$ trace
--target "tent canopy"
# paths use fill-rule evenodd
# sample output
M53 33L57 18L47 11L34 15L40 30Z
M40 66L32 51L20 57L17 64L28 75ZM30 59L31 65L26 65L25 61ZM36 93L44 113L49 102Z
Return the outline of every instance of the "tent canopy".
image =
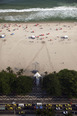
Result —
M64 38L68 38L67 34L66 36L65 34Z
M66 35L61 37L63 39L68 39L68 36Z
M1 35L0 37L3 38L5 37L5 35Z
M30 37L33 39L35 39L35 36L33 35Z
M34 77L38 78L42 76L37 72L34 76Z

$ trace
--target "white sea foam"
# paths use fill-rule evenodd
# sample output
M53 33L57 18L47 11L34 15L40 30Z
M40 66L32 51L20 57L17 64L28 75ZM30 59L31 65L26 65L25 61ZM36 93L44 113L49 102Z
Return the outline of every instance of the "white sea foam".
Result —
M62 6L61 7L47 8L36 8L22 9L19 10L15 9L0 9L0 13L4 13L9 12L7 13L12 12L31 12L44 11L51 11L56 10L54 11L60 10L61 12L61 10L65 11L66 10L71 10L69 11L73 10L77 10L77 7L72 7L68 6L70 7Z

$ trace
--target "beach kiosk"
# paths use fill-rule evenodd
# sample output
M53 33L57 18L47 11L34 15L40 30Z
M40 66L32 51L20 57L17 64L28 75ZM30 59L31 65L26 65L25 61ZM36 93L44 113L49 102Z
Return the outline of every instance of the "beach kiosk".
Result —
M36 85L37 87L40 83L40 80L41 76L37 71L34 76L34 77L36 81Z

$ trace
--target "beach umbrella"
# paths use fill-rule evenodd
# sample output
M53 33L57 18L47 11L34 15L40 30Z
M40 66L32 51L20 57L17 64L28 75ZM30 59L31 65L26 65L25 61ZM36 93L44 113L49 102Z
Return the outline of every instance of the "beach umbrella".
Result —
M41 36L44 36L44 34L41 34Z
M31 31L31 33L34 33L34 31Z
M10 34L13 35L14 35L14 33Z
M36 37L39 38L39 36Z
M56 30L57 31L58 31L57 27Z
M50 33L47 33L48 36Z
M63 39L68 39L68 36L66 35L61 37Z
M68 36L66 35L63 37L66 39L68 39Z
M35 39L35 36L33 35L30 37L33 39Z
M1 35L1 38L4 38L5 36L6 35Z

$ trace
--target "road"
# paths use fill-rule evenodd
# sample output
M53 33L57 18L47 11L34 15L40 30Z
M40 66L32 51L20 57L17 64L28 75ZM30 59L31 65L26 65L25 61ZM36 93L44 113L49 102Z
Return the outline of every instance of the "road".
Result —
M3 105L8 104L12 104L14 102L17 104L21 103L26 104L33 104L42 103L44 105L48 104L52 104L53 106L54 108L55 106L54 110L56 108L56 104L65 104L72 103L72 105L73 111L72 109L73 114L75 114L77 109L75 110L74 111L74 107L77 103L77 99L72 99L74 100L70 99L61 97L53 97L49 96L46 92L41 89L41 85L37 86L34 84L35 86L33 88L32 92L30 94L23 96L0 96L0 104L5 104ZM14 110L10 115L9 112L5 111L4 111L6 115L7 116L8 116L7 114L8 112L9 116L17 116L19 115L11 115L14 114ZM64 109L64 105L62 110L58 111L56 111L56 115L57 114L59 113L59 116L60 116L61 113L62 115L62 113ZM35 111L30 109L27 111L25 108L25 110L27 113L30 112L28 113L33 112ZM27 114L23 116L32 116L32 114L30 115L31 114L27 115ZM2 116L5 116L3 113ZM33 116L37 116L35 115L33 114ZM0 112L1 113L1 110ZM1 114L0 115L1 116Z
M40 102L43 103L43 108L44 106L44 105L48 104L52 104L53 109L56 109L56 104L62 104L67 104L71 102L70 99L68 102L68 99L64 98L53 98L55 97L52 98L47 95L45 91L42 91L40 87L34 87L32 93L28 94L30 95L22 96L16 96L12 97L14 96L8 97L10 96L4 96L0 97L0 104L5 104L3 105L8 104L12 104L12 102L15 102L17 104L22 103L27 104L31 104L29 103L34 104L36 104ZM33 109L33 106L31 110L31 108L29 109L30 108L23 110L28 114L26 114L23 116L31 116L33 115L32 114L34 115L32 116L36 116L35 114L32 113L31 115L29 114L32 112L36 111ZM11 115L14 114L14 110L10 115L9 110L8 112L6 111L5 110L2 115L3 116L20 116L18 115ZM62 114L63 110L64 112L65 106L63 105L63 107L60 111L56 110L56 114L59 114L59 116L63 116L63 112ZM75 101L75 103L73 102L72 106L73 110L72 111L74 115L72 116L75 116L75 113L77 109L75 110L74 110L76 103ZM4 112L5 112L6 115L4 115ZM19 112L18 110L17 112ZM1 116L1 112L0 115ZM8 113L9 115L7 115Z

